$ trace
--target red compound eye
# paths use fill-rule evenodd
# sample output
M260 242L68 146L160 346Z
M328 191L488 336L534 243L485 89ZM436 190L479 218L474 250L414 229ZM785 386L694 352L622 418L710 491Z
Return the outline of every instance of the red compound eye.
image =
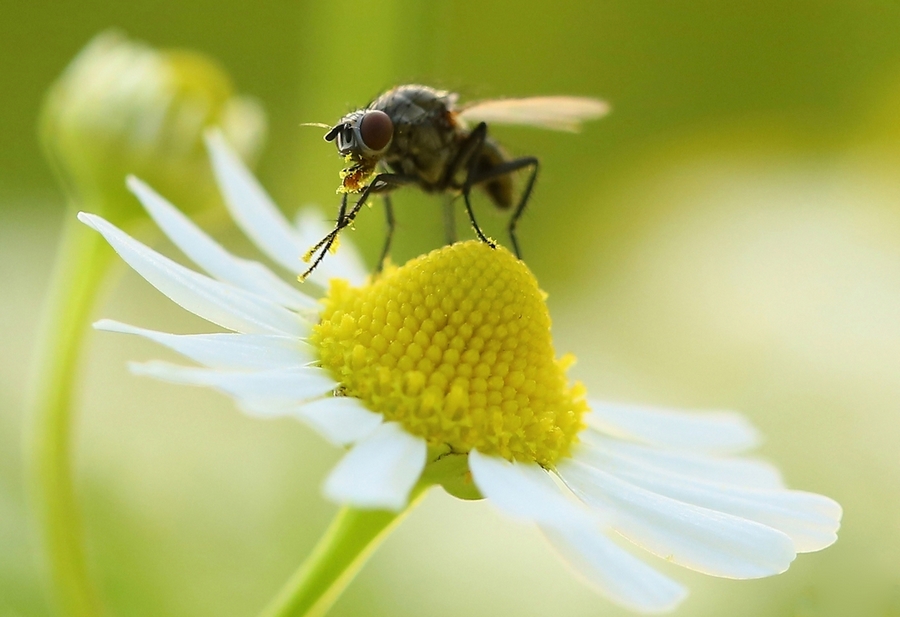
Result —
M393 132L393 124L389 116L385 113L379 110L372 110L366 112L361 121L359 129L362 140L366 148L376 152L382 150L390 143Z

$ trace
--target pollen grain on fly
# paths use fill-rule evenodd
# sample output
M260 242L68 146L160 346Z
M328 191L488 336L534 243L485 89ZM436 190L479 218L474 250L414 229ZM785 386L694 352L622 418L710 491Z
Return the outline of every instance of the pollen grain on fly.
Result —
M436 446L445 444L457 452L480 451L513 460L537 462L548 467L569 453L587 410L583 386L570 383L565 373L574 360L570 354L556 359L550 335L550 320L542 293L529 269L505 249L495 251L479 241L467 241L439 249L399 267L389 267L377 280L357 289L342 281L332 281L322 316L312 335L322 366L332 372L346 395L359 398L368 406Z

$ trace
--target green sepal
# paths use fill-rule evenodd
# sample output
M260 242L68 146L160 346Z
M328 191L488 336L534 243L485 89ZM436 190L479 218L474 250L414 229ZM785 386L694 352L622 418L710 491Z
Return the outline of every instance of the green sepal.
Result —
M419 484L442 486L447 493L462 500L479 500L484 498L473 481L471 472L468 465L468 453L453 453L448 446L429 447L428 460Z

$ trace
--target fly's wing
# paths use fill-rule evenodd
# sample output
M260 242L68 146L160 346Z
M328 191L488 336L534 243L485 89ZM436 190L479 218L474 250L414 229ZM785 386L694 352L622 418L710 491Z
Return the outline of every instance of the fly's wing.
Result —
M576 132L580 130L583 121L599 118L607 114L611 108L606 102L591 98L563 96L545 96L539 97L486 100L473 103L463 108L458 115L467 122L484 122L496 124L514 124L531 126L561 131Z

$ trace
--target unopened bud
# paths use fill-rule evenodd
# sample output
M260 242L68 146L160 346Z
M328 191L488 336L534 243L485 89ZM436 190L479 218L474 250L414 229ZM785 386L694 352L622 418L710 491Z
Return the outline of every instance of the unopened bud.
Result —
M40 128L47 153L74 198L100 208L107 218L122 220L138 215L140 208L125 192L125 176L136 174L177 203L208 205L217 195L203 145L203 131L217 125L244 159L254 159L264 138L266 122L262 108L252 99L236 96L230 78L219 65L207 57L191 51L159 51L111 31L97 36L78 54L49 91L42 112Z

